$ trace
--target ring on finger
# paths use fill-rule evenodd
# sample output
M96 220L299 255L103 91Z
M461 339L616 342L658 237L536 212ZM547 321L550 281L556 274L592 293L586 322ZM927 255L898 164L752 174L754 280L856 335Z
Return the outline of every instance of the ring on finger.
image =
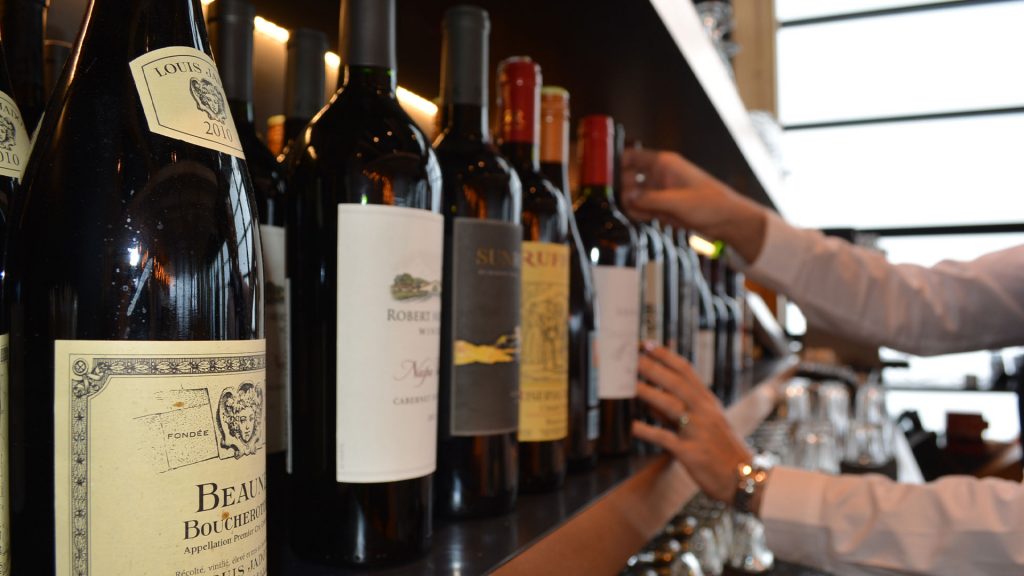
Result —
M690 417L686 412L682 412L677 419L677 433L681 436L685 434L686 429L690 423Z

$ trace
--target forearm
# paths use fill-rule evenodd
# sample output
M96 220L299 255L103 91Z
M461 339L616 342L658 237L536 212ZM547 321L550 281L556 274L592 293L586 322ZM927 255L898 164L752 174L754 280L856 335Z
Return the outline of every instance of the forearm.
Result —
M766 223L765 243L761 253L747 271L750 277L789 296L799 305L811 324L843 334L870 345L884 345L907 352L924 355L1007 346L1024 342L1024 265L1024 247L991 254L972 262L945 262L933 268L890 264L881 253L855 246L836 238L827 238L815 231L794 229L776 216L768 216Z
M898 484L880 476L832 476L780 467L775 470L765 492L760 512L766 527L769 547L781 558L841 574L877 573L881 571L928 575L997 574L1024 574L1024 486L1004 480L981 480L969 477L953 477L922 485Z

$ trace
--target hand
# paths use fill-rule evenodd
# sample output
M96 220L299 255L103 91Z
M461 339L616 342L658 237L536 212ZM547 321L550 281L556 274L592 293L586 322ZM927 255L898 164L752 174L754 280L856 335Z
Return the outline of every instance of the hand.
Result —
M726 241L749 262L754 262L760 253L764 240L766 225L765 209L753 201L744 197L676 153L641 149L625 149L622 160L623 207L633 219L644 221L656 219L672 226L696 231L713 239Z
M644 379L660 388L642 382L638 383L638 394L668 426L661 429L636 420L633 424L633 433L638 438L659 445L681 462L691 476L708 496L728 504L733 502L737 485L737 465L752 463L752 456L743 440L737 436L725 418L719 401L702 382L686 360L663 347L653 347L640 357L639 372ZM690 422L679 432L679 417L685 413Z

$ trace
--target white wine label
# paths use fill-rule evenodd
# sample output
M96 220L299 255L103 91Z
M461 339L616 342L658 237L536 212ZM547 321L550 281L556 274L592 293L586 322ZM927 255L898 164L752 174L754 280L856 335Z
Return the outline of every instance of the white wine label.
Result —
M452 272L451 295L452 305L449 311L452 328L452 359L449 406L451 416L448 434L457 437L505 434L517 431L519 414L520 328L520 309L522 230L520 226L504 222L471 218L455 218L453 226L451 265Z
M643 317L644 339L662 343L664 338L663 314L664 300L664 267L663 262L653 261L648 261L644 267L645 281L643 301L644 299Z
M598 347L599 369L598 392L601 399L626 399L636 397L636 392L640 337L640 279L637 269L608 266L593 266L595 289L598 299Z
M221 80L214 61L204 53L191 47L173 46L151 51L131 61L130 67L149 128L152 132L245 159L243 151L227 102Z
M695 368L698 375L706 386L710 387L713 383L715 363L715 330L711 329L700 329L697 336L695 355Z
M260 225L264 265L264 275L265 329L267 345L267 437L268 453L277 453L286 450L288 429L286 421L289 369L289 358L287 351L289 332L289 314L286 292L287 288L285 262L285 228L277 226Z
M8 435L8 390L9 334L0 334L0 576L8 576L10 572L10 558L9 551L10 543L9 520L9 506Z
M338 205L338 240L337 261L336 480L348 483L390 482L427 476L435 470L438 398L443 242L443 216L423 210L388 206Z
M26 129L20 111L13 98L0 90L0 175L21 180L31 149L31 135Z
M526 442L554 441L568 436L569 418L568 378L569 374L568 352L569 336L569 245L527 241L522 243L521 319L523 336L520 375L520 395L518 440Z
M55 341L54 430L56 575L63 576L226 574L266 576L265 341Z

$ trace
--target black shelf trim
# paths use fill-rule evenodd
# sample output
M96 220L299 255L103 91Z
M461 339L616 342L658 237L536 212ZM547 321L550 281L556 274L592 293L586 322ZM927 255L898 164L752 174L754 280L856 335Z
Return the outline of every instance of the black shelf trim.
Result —
M884 228L864 229L835 228L821 229L824 234L837 236L844 236L852 232L859 234L872 234L884 237L940 236L946 235L1019 233L1024 232L1024 222L1006 223L967 225L944 225L917 227Z
M785 28L838 22L919 12L933 11L945 9L966 7L980 5L1015 2L1020 0L951 0L941 3L923 4L882 9L859 12L845 13L817 17L780 21L778 25L780 29Z
M906 122L952 119L997 115L1019 114L1024 113L1024 106L1010 107L930 113L909 115L891 116L842 120L809 123L791 124L782 127L786 131L805 130L844 127Z

